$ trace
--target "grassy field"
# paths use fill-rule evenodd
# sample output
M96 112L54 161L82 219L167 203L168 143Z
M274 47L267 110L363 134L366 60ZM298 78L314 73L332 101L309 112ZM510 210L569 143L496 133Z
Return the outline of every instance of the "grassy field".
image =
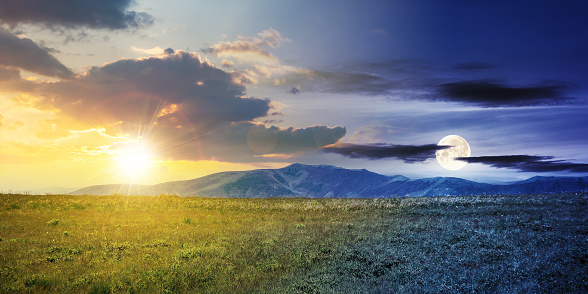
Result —
M240 199L183 198L171 196L145 197L127 196L0 195L0 292L5 293L383 293L494 293L588 293L588 193L576 194L374 199L306 199L300 198Z

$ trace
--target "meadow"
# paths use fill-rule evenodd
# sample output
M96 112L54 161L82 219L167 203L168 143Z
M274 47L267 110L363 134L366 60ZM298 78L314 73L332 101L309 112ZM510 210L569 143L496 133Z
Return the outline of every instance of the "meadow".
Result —
M105 196L29 195L0 194L0 292L5 293L477 293L588 293L588 193L570 193L566 194L368 199L317 199L295 198L245 199L162 196L150 197L113 195Z

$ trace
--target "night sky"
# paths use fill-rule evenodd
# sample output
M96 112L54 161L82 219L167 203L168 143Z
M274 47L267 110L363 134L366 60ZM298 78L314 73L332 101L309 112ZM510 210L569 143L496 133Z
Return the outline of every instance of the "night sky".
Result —
M579 0L545 1L246 1L0 0L0 189L17 191L45 187L71 187L128 182L151 184L167 181L190 179L220 171L283 167L291 163L326 164L349 168L362 168L388 175L402 174L411 178L450 176L485 182L515 181L535 176L588 176L588 2ZM456 134L466 139L472 149L467 166L457 171L444 170L434 158L440 138Z

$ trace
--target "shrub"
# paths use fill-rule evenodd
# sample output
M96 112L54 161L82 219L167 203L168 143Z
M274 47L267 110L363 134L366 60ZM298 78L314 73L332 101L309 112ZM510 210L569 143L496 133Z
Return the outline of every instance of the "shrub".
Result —
M190 218L186 217L183 218L183 223L186 224L191 224L192 222L192 220Z
M59 224L59 220L57 219L53 219L48 222L46 223L49 225L55 226Z
M11 210L18 209L22 208L18 205L16 204L12 204L5 209L7 210Z

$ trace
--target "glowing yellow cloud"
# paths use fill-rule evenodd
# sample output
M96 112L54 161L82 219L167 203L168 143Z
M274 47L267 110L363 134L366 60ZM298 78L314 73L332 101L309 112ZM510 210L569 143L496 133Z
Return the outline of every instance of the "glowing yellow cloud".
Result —
M161 55L165 53L163 48L162 50L162 48L158 46L148 49L144 49L138 48L134 46L131 46L131 50L142 53L152 55Z
M175 113L180 107L179 105L175 104L171 104L167 106L160 110L159 115L158 113L157 117L161 117L166 115Z

